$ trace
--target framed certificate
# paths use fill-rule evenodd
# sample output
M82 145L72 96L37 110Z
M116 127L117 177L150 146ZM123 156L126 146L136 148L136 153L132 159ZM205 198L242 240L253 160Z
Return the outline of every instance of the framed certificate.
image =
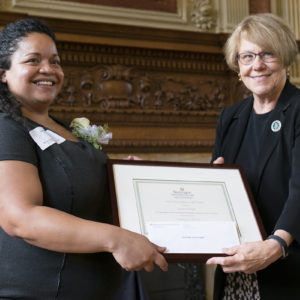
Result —
M263 240L266 236L265 232L242 168L236 165L223 165L148 161L130 160L119 160L109 159L108 164L108 171L114 224L126 229L145 235L152 243L168 248L164 255L169 262L205 262L209 257L222 255L222 248L230 247L245 242Z

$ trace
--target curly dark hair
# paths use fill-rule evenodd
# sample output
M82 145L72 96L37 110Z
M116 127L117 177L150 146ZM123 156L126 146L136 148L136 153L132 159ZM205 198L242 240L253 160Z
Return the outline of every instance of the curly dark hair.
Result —
M24 18L11 23L4 27L2 31L0 31L0 76L3 70L9 70L11 66L11 57L18 48L18 44L23 38L28 36L31 33L42 33L48 35L54 42L56 45L56 39L54 34L50 28L43 22L37 19L31 18ZM0 81L0 112L4 112L9 114L12 118L18 121L22 119L22 114L20 104L16 99L10 92L8 88L7 84Z

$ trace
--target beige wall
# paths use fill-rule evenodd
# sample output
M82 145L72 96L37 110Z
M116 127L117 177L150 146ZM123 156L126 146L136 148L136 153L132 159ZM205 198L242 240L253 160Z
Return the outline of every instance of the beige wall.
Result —
M84 3L78 3L81 1L71 2L71 0L66 1L48 0L0 0L0 10L18 13L27 13L31 15L60 18L67 19L80 20L118 24L144 26L156 28L176 29L192 31L217 32L229 32L235 24L241 20L249 12L248 0L177 0L177 12L173 13L160 11L124 8L125 7L115 7L104 5L96 5Z

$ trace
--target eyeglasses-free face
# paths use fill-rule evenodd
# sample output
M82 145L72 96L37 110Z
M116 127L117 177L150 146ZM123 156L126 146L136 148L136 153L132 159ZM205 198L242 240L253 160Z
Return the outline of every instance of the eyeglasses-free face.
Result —
M273 62L277 60L277 57L272 53L268 51L263 51L258 53L250 52L243 52L238 54L237 56L238 60L241 64L248 65L252 64L255 60L258 55L263 62L268 63L269 63Z
M34 32L23 38L18 43L17 48L11 57L11 66L9 70L5 70L2 77L2 81L7 84L9 90L22 105L22 109L35 109L48 108L60 91L62 87L64 76L60 63L60 59L54 41L47 35L43 33Z

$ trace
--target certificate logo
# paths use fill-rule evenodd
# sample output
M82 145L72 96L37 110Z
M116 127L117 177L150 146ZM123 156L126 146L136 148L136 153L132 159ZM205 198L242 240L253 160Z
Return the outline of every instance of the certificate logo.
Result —
M178 187L178 189L174 189L172 192L172 196L176 199L192 199L194 196L192 192L184 189L184 187Z

